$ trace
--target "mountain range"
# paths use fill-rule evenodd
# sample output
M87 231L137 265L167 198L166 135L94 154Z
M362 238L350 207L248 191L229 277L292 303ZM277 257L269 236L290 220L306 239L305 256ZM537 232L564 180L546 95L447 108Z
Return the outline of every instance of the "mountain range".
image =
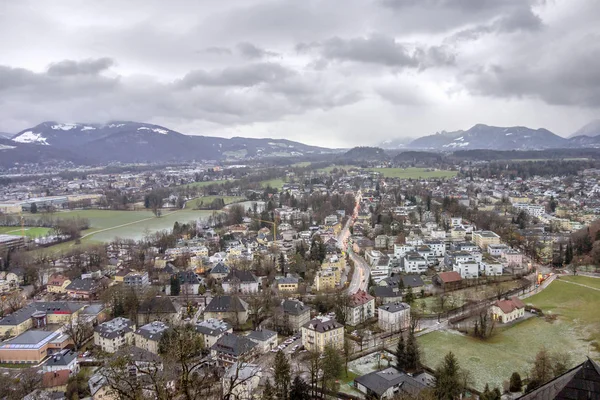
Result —
M560 137L546 129L533 129L521 126L507 127L498 127L478 124L467 130L461 130L449 132L444 131L415 139L400 147L397 141L389 140L381 143L381 147L388 149L396 149L400 148L425 150L446 151L473 149L506 150L538 150L560 148L600 148L600 120L595 120L578 130L569 138Z
M303 157L327 154L342 154L341 149L330 149L283 139L225 138L206 136L186 135L159 125L126 121L116 121L104 124L44 122L14 135L0 133L0 166L5 167L21 163L69 161L78 164L104 164L113 162L128 163L155 162L179 162L209 160L223 161L248 160L272 157ZM537 150L567 148L600 148L600 120L595 120L578 130L569 138L560 137L546 129L533 129L521 126L511 127L497 127L478 124L469 129L449 132L444 131L412 140L391 137L379 146L388 150L423 150L448 152L477 149L490 150ZM368 158L381 158L386 155L379 148L361 148L360 154ZM358 154L345 154L354 157Z
M124 121L118 121L103 124L45 122L14 135L8 143L3 142L2 153L24 153L24 157L29 160L33 145L42 159L55 157L57 150L61 150L67 159L83 158L85 163L97 163L120 162L124 163L145 162L172 162L210 160L244 160L265 157L280 157L303 156L333 152L333 150L282 139L224 138L217 137L185 135L170 129L157 125Z

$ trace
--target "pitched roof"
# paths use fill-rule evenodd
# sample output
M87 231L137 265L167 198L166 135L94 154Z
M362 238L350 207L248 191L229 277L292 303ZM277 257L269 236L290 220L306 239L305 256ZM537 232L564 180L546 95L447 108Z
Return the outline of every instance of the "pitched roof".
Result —
M169 326L159 321L154 321L145 325L144 325L135 331L135 334L139 335L143 337L148 340L156 341L160 341L165 331L169 330Z
M166 313L168 314L173 313L178 313L170 298L161 296L157 296L146 300L140 304L138 312L143 314Z
M444 283L448 283L457 282L462 280L462 278L458 272L454 271L451 271L447 272L442 272L438 273L438 276L440 280Z
M374 392L379 396L381 396L390 388L398 385L402 391L412 395L416 395L422 390L426 388L426 386L412 377L391 367L383 370L377 371L355 378L355 382L359 383Z
M229 273L223 280L225 282L236 282L249 283L253 283L257 282L257 279L251 271L235 269L234 267Z
M213 297L210 303L206 307L204 311L207 312L233 312L237 311L239 312L248 310L248 304L244 301L237 297L226 295L222 296L217 296Z
M249 339L259 341L264 341L268 340L277 335L277 332L266 329L258 329L260 330L255 330L251 332L247 336Z
M35 312L44 312L48 314L53 314L57 313L66 314L71 314L79 310L85 306L85 304L70 302L33 302L25 307L1 319L0 320L0 325L18 325L27 320L30 319Z
M507 314L512 312L516 309L524 308L525 306L523 302L518 298L516 297L512 297L511 299L505 300L499 300L494 303L495 306L499 307L502 311L503 313Z
M584 399L600 399L600 365L589 358L586 361L527 394L522 396L517 400L539 400L554 399L561 400Z
M125 334L133 331L132 327L133 325L132 321L126 318L118 317L103 323L95 327L94 329L101 337L110 339L111 338L115 338Z
M302 303L301 301L291 299L287 299L282 302L281 306L284 312L284 313L294 315L300 315L306 312L310 312L310 308Z
M91 292L97 289L97 282L92 279L87 278L85 279L76 279L72 280L70 284L66 288L67 291L80 291Z
M390 303L384 304L379 307L380 310L384 310L391 313L394 313L408 309L410 309L410 305L406 303L398 302L393 302L395 303Z
M216 343L210 348L218 352L229 354L236 357L246 354L252 350L258 344L245 337L227 333L218 339Z
M210 270L210 274L217 274L215 273L224 274L228 274L229 272L229 268L224 264L220 262L216 265Z
M375 299L372 296L363 290L360 290L350 296L350 302L351 306L356 307L367 303Z
M389 286L374 286L373 290L375 297L381 298L390 297L402 297L400 293L393 287Z
M329 317L316 317L302 326L308 329L319 332L324 332L340 328L343 328L343 325L339 323L334 319Z
M48 372L44 373L42 377L42 384L44 388L50 388L54 387L67 385L70 375L71 370L67 369L63 369L65 370L60 370Z

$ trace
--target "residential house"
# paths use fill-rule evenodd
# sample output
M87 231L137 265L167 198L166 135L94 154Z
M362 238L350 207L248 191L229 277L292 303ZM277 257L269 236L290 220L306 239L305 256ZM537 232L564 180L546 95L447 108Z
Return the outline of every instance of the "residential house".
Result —
M113 353L122 347L133 344L134 338L133 331L134 333L135 326L133 322L126 318L118 317L94 327L94 344L100 347L104 352Z
M126 286L138 289L144 288L150 285L149 277L147 271L139 272L133 271L125 275L122 283Z
M290 299L284 299L281 304L281 309L283 313L283 317L287 324L290 330L296 332L300 331L302 326L309 322L310 318L310 308L302 303L301 301Z
M376 304L384 304L403 300L402 299L402 293L397 287L385 286L375 286L373 289L373 294L376 300Z
M69 278L61 274L53 274L48 278L47 289L48 293L56 293L63 294L67 292L66 287L72 282Z
M211 356L222 366L230 366L237 362L250 362L255 358L257 351L257 344L253 341L246 337L228 333L226 333L217 340L215 344L211 348Z
M362 290L361 290L350 296L349 306L346 309L346 325L355 326L364 322L375 316L375 298Z
M214 296L204 310L204 321L212 318L222 320L226 320L235 325L241 325L245 324L248 318L248 303L236 296L224 295L226 296Z
M380 258L379 258L375 264L371 266L371 276L374 282L377 283L384 279L388 277L390 273L390 258L386 255L384 255Z
M331 317L320 316L311 320L301 327L302 337L302 343L305 349L314 352L323 352L324 348L328 345L340 350L343 348L344 338L344 326Z
M99 289L99 283L97 280L86 278L88 279L76 279L72 280L70 284L65 288L68 296L73 299L79 299L86 300L93 299L96 295Z
M459 262L453 266L453 271L458 272L463 279L471 279L479 277L479 263L475 262L468 261L466 262Z
M337 281L335 273L331 272L323 271L317 271L317 274L315 276L313 286L316 292L323 291L334 290L336 286L336 281Z
M491 231L475 231L472 235L473 242L480 248L485 251L489 244L500 244L500 236L495 233Z
M150 352L154 354L158 354L160 341L163 335L169 328L169 326L160 321L154 321L150 323L142 326L135 331L133 335L134 343L135 346Z
M211 348L216 342L219 338L228 333L233 333L233 329L232 325L224 321L216 319L208 319L203 321L199 321L196 325L196 331L201 335L205 345L205 348Z
M234 267L230 272L223 280L222 285L224 292L229 294L234 293L254 293L258 292L259 285L257 279L251 271L235 269Z
M504 323L510 322L520 318L524 317L525 307L524 303L516 296L510 299L506 300L499 300L494 303L491 307L491 313L494 320Z
M392 399L397 396L404 395L413 398L418 397L419 393L429 387L424 383L425 379L420 376L412 376L400 371L393 367L389 367L383 370L377 371L361 376L355 378L354 385L358 391L364 393L367 398L374 399Z
M69 375L73 375L78 373L80 369L79 364L77 358L77 354L74 350L70 349L65 349L60 351L53 354L46 361L43 365L42 369L44 373L51 372L55 372L65 370L69 370Z
M230 271L230 270L224 263L220 262L219 262L211 269L208 275L209 277L214 279L220 281L226 277L227 277Z
M288 277L284 277L277 279L277 289L281 292L297 292L298 290L299 279L295 277L291 276L286 276Z
M246 337L253 341L258 345L257 348L259 352L265 353L269 351L277 346L277 332L266 329L260 329L250 332Z
M141 303L138 309L137 320L137 325L140 326L147 324L154 321L161 321L169 325L173 325L179 322L180 314L178 310L169 297L163 296L156 296L145 300Z
M426 273L428 266L427 260L418 253L414 252L406 253L403 259L403 269L405 273Z
M410 304L399 302L392 303L388 303L381 305L378 309L378 326L383 330L389 332L398 332L406 330L410 325Z

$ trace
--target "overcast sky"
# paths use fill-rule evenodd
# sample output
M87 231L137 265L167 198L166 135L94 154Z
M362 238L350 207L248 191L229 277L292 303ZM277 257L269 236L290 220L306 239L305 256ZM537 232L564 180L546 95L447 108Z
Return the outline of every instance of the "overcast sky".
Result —
M157 123L188 134L285 138L325 146L373 145L389 139L421 136L443 130L467 129L477 123L502 126L545 127L564 137L600 115L600 1L596 0L238 0L217 1L181 0L0 0L0 131L17 132L46 120L65 122L105 122L113 119Z

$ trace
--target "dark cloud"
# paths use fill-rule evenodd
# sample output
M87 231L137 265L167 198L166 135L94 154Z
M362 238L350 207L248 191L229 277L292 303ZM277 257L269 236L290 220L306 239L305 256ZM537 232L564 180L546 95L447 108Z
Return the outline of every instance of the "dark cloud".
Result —
M257 59L265 57L277 56L278 53L259 48L253 44L248 42L242 42L237 45L238 51L246 58L253 59Z
M557 52L554 48L554 44L550 43L541 46L530 53L530 57L525 57L515 60L508 60L504 63L493 63L464 73L463 78L468 89L475 94L503 98L536 98L553 105L577 106L595 108L600 107L600 35L591 35L569 46L565 44Z
M82 60L83 61L65 60L51 64L48 68L48 74L54 76L85 75L92 75L97 74L109 68L114 65L114 61L110 58L104 57L103 58Z
M374 36L346 39L335 37L320 43L302 44L297 45L296 49L302 53L316 48L324 59L342 61L348 61L380 65L399 68L418 68L422 69L433 67L452 65L455 59L455 54L446 46L435 46L427 48L397 42L394 38L381 35L372 35Z

